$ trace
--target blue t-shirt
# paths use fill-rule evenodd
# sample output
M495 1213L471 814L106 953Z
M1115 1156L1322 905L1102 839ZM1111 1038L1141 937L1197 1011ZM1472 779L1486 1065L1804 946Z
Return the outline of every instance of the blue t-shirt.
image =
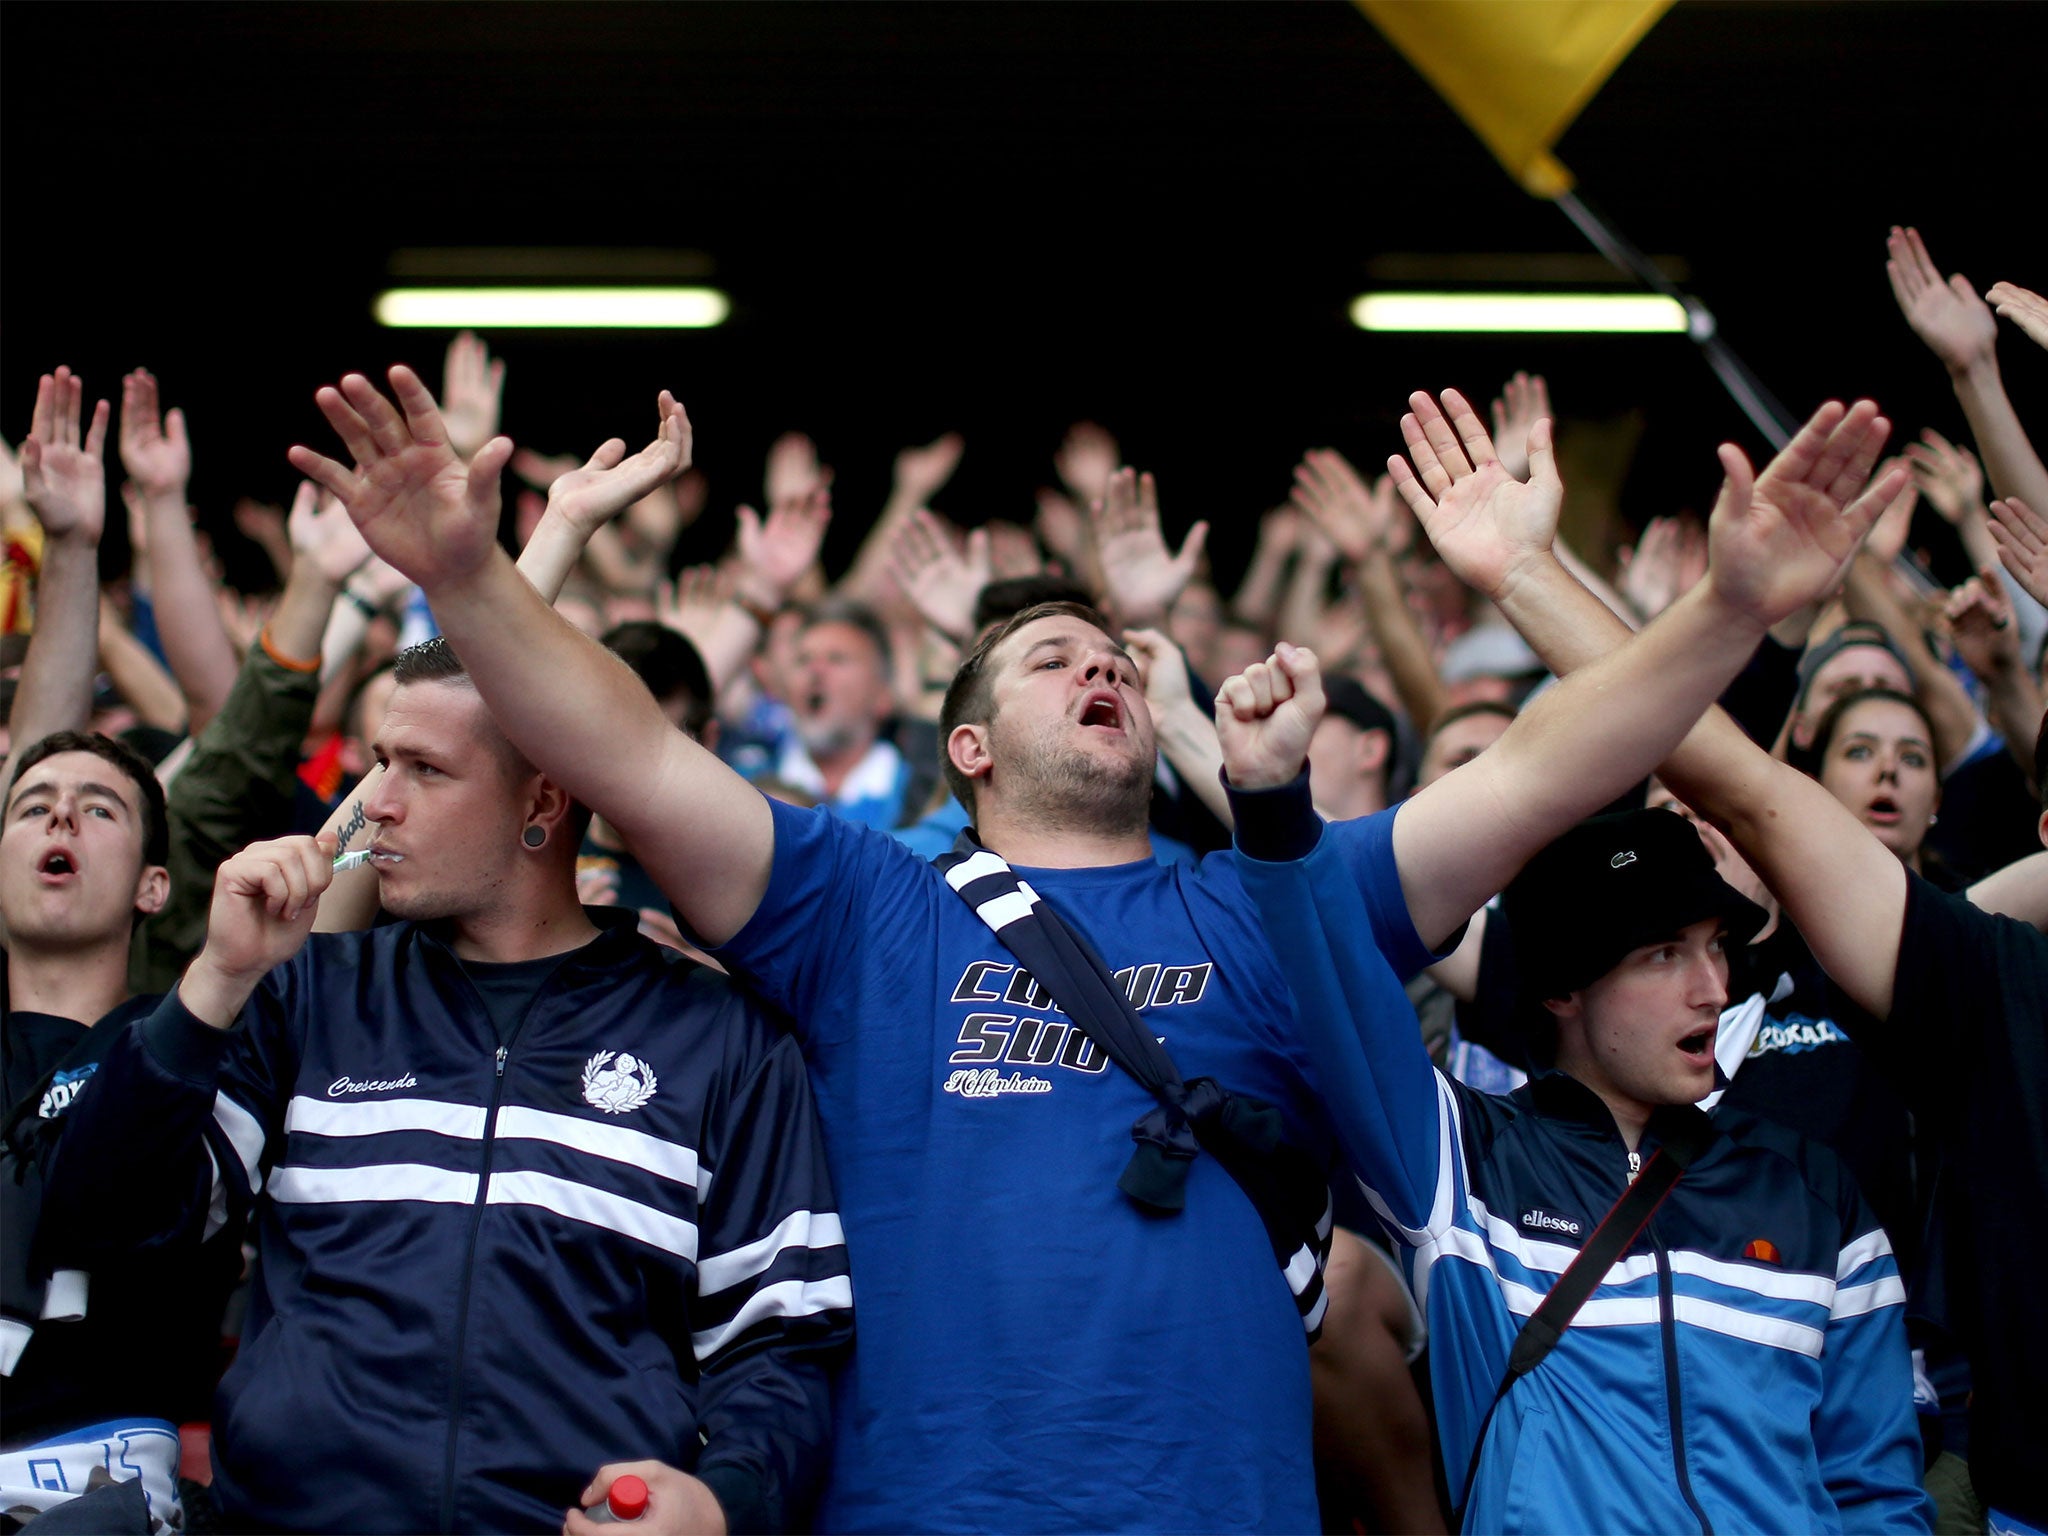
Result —
M1213 1157L1195 1159L1180 1216L1146 1217L1116 1187L1150 1096L1079 1033L939 874L892 839L838 818L776 804L773 873L760 909L725 951L798 1021L840 1200L857 1291L858 1345L839 1386L833 1466L817 1525L828 1530L1142 1531L1317 1530L1307 1353L1298 1311L1252 1204ZM1205 1075L1278 1106L1302 1145L1330 1151L1330 1135L1290 1029L1288 989L1227 853L1192 867L1142 863L1076 870L1017 870L1100 953L1187 1077ZM1391 850L1391 814L1329 831L1342 838L1390 931L1376 937L1397 969L1410 972L1429 959L1407 921Z

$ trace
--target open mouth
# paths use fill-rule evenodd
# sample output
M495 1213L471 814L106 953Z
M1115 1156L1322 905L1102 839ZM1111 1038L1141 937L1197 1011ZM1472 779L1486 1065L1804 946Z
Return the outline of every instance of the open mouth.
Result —
M1677 1042L1677 1049L1690 1060L1696 1063L1711 1062L1716 1030L1709 1028L1684 1037Z
M1083 706L1078 722L1085 727L1097 727L1120 731L1124 728L1121 701L1112 693L1102 692L1091 696Z
M1880 796L1873 799L1867 808L1867 818L1873 823L1883 825L1894 825L1898 823L1902 814L1896 802L1887 796Z
M77 873L77 866L74 859L65 850L55 849L45 854L37 867L38 874L54 878L71 875Z

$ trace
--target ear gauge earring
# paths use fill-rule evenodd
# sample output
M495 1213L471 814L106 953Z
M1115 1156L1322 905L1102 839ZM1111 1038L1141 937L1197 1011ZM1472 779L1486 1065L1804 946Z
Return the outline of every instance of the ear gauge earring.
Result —
M543 846L548 838L545 829L535 825L529 825L522 834L522 841L528 849L537 849Z

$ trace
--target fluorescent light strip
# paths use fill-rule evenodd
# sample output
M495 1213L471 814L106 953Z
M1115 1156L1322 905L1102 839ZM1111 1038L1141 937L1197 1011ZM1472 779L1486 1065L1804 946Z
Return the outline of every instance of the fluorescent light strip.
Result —
M386 327L444 329L692 329L718 326L729 316L730 304L726 294L711 287L520 287L391 289L379 295L372 308L377 320Z
M1382 292L1360 295L1351 306L1351 319L1359 328L1370 331L1448 333L1503 333L1526 332L1575 333L1685 333L1688 319L1682 304L1663 295L1635 293L1520 293Z

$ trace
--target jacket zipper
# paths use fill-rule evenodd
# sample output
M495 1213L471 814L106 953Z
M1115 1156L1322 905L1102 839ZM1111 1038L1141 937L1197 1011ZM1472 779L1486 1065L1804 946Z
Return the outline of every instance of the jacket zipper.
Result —
M536 993L510 1035L495 1049L493 1081L484 1132L478 1182L461 1274L461 1289L452 1354L450 1402L438 1527L441 1532L454 1531L457 1493L457 1454L463 1396L467 1327L472 1296L476 1254L487 1197L495 1146L495 1127L510 1048L523 1031L542 994ZM475 1001L486 1018L490 1015L479 994ZM540 989L543 993L551 989L552 979Z
M1682 1404L1679 1378L1672 1281L1668 1253L1655 1233L1653 1224L1651 1236L1657 1262L1660 1307L1659 1324L1663 1354L1667 1407L1676 1476L1680 1492L1698 1522L1702 1536L1715 1536L1710 1521L1696 1497L1690 1481L1682 1423Z

